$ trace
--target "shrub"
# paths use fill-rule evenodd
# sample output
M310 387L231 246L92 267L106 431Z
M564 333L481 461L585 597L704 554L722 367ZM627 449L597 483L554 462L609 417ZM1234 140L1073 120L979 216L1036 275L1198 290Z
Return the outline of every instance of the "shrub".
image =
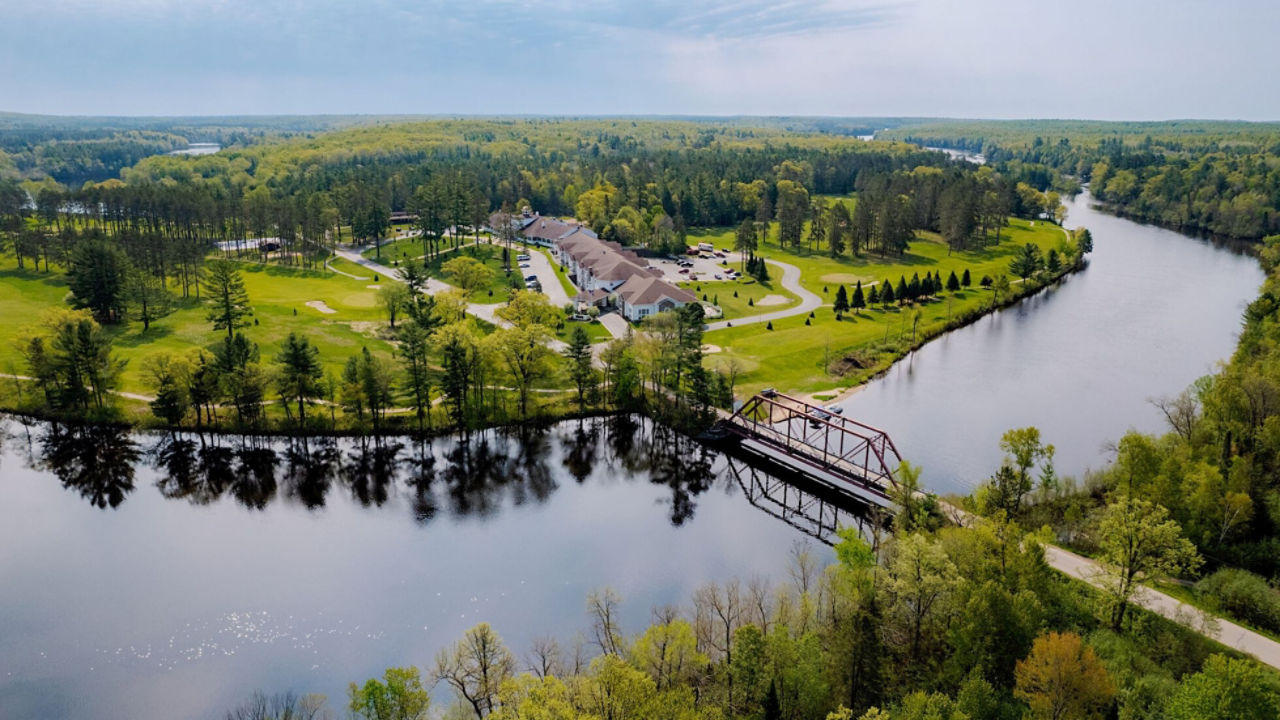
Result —
M1280 632L1280 593L1270 587L1264 578L1245 570L1224 567L1198 582L1196 586L1197 592L1226 614L1265 629Z

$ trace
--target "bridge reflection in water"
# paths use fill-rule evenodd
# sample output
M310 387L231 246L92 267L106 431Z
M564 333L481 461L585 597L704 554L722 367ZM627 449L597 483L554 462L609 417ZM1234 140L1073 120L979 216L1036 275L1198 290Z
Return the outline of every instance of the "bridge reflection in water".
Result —
M724 467L720 474L730 479L742 490L744 497L752 506L790 525L806 535L826 545L835 545L840 539L836 532L843 528L855 528L861 536L876 545L889 514L876 504L864 502L849 494L797 473L786 465L764 461L754 454L749 462L731 453L723 455Z

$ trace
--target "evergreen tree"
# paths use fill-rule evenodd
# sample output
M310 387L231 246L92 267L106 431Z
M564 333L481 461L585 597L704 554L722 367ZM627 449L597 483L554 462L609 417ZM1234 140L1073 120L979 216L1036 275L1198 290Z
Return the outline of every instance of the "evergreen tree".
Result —
M1087 228L1079 228L1076 232L1076 238L1077 246L1081 255L1090 254L1093 248L1093 241L1091 233Z
M770 682L769 688L765 696L762 707L763 715L763 720L782 720L783 715L781 710L778 692L775 680Z
M449 412L456 426L461 429L466 424L467 412L467 397L472 385L472 365L468 357L468 350L461 337L456 333L451 335L442 350L442 364L444 372L441 380L443 393L448 399Z
M1061 269L1061 263L1059 254L1056 249L1050 249L1047 254L1046 263L1046 268L1049 273L1056 275Z
M70 256L67 275L74 307L89 309L98 321L104 323L124 322L127 303L129 277L133 272L128 258L118 246L102 240L85 240L76 245Z
M961 280L961 286L966 288L971 286L971 279L970 270L966 268L963 273Z
M281 397L287 401L297 403L299 426L305 425L305 409L307 402L322 395L321 381L323 377L323 370L320 361L318 349L304 336L295 332L290 332L275 362L280 366L278 385Z
M887 306L895 301L894 286L886 279L881 283L882 290L880 296L880 301L883 305Z
M1018 254L1010 263L1010 272L1024 279L1028 278L1040 270L1043 265L1043 261L1039 247L1031 243L1026 243L1021 249Z
M835 299L833 305L833 309L838 317L850 308L847 294L844 286L840 285L837 290Z
M946 283L946 288L948 291L955 292L960 290L961 284L954 271L951 271ZM966 278L967 276L967 270L966 272Z
M402 388L415 412L419 432L423 431L429 423L431 403L431 384L428 353L428 332L416 324L408 324L399 333L400 345L397 352L403 366L404 376Z
M913 301L926 294L926 289L922 287L922 283L917 273L913 273L913 277L907 287L907 297Z
M237 329L248 324L243 319L250 314L249 300L242 277L231 261L223 260L213 260L208 263L207 292L211 299L211 307L208 314L208 320L212 322L215 330L226 330L228 339L233 337Z
M850 303L856 314L863 308L866 307L866 303L860 279L856 285Z
M904 276L900 276L900 279L896 289L895 295L899 303L904 303L911 298L909 287L907 284Z
M592 366L592 356L589 337L581 324L575 324L569 343L564 352L564 356L568 362L570 376L576 386L577 394L577 403L580 411L584 409L587 401L588 391L594 391L595 381L595 370Z
M872 284L867 297L867 305L872 306L878 304L879 298L878 285Z

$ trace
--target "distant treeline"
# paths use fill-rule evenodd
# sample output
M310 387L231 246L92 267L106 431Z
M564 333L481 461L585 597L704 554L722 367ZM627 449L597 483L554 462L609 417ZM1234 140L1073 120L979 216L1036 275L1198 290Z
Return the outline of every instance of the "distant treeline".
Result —
M1068 192L1087 182L1094 197L1126 215L1182 229L1253 240L1280 231L1280 123L1185 121L1141 123L1110 123L1083 121L958 121L903 127L882 134L920 144L979 152L1003 174L1043 190L1051 187Z

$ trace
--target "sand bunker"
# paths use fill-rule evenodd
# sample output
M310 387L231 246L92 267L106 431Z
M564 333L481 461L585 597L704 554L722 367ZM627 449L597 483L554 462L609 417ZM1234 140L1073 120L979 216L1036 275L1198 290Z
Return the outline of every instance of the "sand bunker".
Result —
M826 283L845 284L854 284L860 280L864 280L864 285L871 284L866 279L859 275L848 273L831 273L820 276L821 281Z
M378 284L372 284L370 285L366 285L367 289L376 290L380 290L382 286Z
M784 296L774 294L770 294L754 302L755 306L772 306L788 304L791 300Z
M719 346L711 344L704 344L701 349L704 354L713 354L722 352L722 348Z
M310 307L324 314L335 314L337 311L328 306L325 301L319 300L314 300L306 303L306 306Z

